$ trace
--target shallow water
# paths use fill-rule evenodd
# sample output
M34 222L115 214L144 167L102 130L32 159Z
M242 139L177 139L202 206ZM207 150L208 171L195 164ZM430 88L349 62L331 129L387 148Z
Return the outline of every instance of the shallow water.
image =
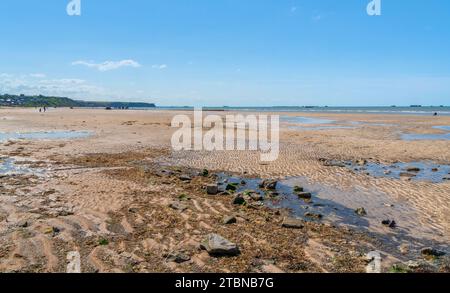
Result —
M446 131L449 131L450 133L450 126L435 126L432 128Z
M406 134L401 134L401 139L407 141L427 140L450 140L450 133L442 134L414 134L408 133Z
M295 117L287 116L282 116L281 119L282 122L311 125L316 124L330 124L335 122L335 121L327 119L310 117L303 117L299 116Z
M12 133L0 133L0 142L9 140L13 139L14 140L20 139L27 140L48 140L71 139L75 139L88 137L93 134L88 131L50 131L46 132L30 132L18 133L20 132Z
M287 128L295 130L325 130L344 129L354 129L357 127L347 126L324 126L310 127L294 126L290 126Z
M409 178L414 181L424 181L436 183L441 183L450 179L450 165L441 165L430 162L414 162L410 163L396 163L391 165L387 165L376 163L368 163L363 166L347 165L347 168L357 172L366 173L371 176L379 178L383 177L396 179ZM418 171L407 171L411 168L416 168L421 169Z
M410 133L402 134L401 137L402 140L412 141L419 140L450 140L450 126L435 126L432 128L444 131L448 131L448 133L438 134L418 134Z
M15 160L11 158L2 158L4 159L0 159L0 175L11 175L32 174L39 174L42 172L41 171L37 169L33 169L21 164L15 164L16 160Z
M278 181L277 190L278 196L273 196L258 187L262 179L246 179L220 174L218 180L223 183L223 188L229 183L238 183L237 192L243 192L247 190L254 190L264 196L264 206L275 209L287 209L292 216L307 221L316 221L328 223L335 225L342 225L371 233L382 239L387 250L399 256L398 246L405 241L409 243L419 251L421 247L429 245L439 247L445 250L450 250L449 246L442 238L442 233L431 226L419 224L417 211L406 201L393 198L389 195L375 189L368 189L355 186L349 189L342 189L326 185L326 183L313 183L304 177L293 177ZM306 192L312 193L312 200L304 200L294 193L294 186L302 186ZM395 220L398 226L394 229L386 227L380 222L387 219ZM366 216L359 215L354 211L362 206L367 212ZM310 218L307 213L323 215L321 219ZM243 180L245 181L245 185L239 183Z

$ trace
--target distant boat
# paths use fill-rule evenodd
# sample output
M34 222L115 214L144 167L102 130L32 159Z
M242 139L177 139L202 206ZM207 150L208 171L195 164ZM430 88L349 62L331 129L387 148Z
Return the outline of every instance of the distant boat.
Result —
M414 108L419 108L423 106L421 105L412 105L409 107Z

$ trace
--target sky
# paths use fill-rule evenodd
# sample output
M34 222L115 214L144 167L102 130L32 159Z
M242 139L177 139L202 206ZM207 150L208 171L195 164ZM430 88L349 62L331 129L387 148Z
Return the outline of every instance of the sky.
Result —
M450 0L381 0L381 16L369 16L366 10L369 0L81 0L81 16L69 16L65 9L70 0L1 0L0 5L0 94L36 94L66 96L74 99L154 102L161 106L293 106L313 105L341 106L424 105L450 105Z

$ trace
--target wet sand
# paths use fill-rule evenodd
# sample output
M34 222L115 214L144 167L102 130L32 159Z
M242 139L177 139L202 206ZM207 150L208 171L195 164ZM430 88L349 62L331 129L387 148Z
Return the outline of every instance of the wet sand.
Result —
M375 250L383 252L383 266L386 271L396 262L421 259L420 248L430 245L448 252L450 240L450 181L435 183L407 179L378 178L337 166L327 166L324 161L364 161L385 164L430 161L440 164L450 164L450 141L406 141L401 139L402 133L421 133L440 134L446 131L432 127L450 125L450 117L436 117L389 115L280 113L282 115L329 119L336 128L327 129L293 128L291 122L282 124L280 159L268 164L259 162L259 152L171 152L170 141L173 130L169 125L174 114L192 114L179 111L111 111L87 109L52 109L43 115L32 109L0 109L0 132L69 131L91 131L93 136L69 140L11 140L0 143L1 156L14 159L31 168L41 170L42 174L7 175L0 178L0 271L40 271L58 272L66 270L68 251L78 251L81 255L82 270L90 272L147 272L151 271L208 272L215 271L236 272L283 272L365 271L365 253ZM293 215L286 209L272 209L266 206L237 206L232 204L233 196L209 196L204 189L205 185L214 183L218 172L225 172L244 178L274 178L287 186L301 185L313 192L315 199L351 211L363 206L367 212L362 222L346 223L340 219L341 213L327 214L319 221L305 221L303 229L289 229L281 227L283 220ZM216 233L239 245L241 256L218 259L199 249L199 244L209 233ZM398 226L393 230L380 224L385 219L395 220ZM229 225L222 224L223 217L235 215L237 223ZM169 207L174 202L181 202L186 209L179 210ZM206 177L196 174L206 168L210 174ZM192 180L184 181L179 178L188 173Z

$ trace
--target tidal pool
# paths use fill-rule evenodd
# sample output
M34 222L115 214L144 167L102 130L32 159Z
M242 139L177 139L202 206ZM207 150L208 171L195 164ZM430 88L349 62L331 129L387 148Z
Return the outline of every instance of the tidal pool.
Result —
M88 137L92 135L92 132L88 131L44 131L40 132L22 132L24 133L16 132L11 132L7 133L3 132L0 132L0 142L11 140L46 140L75 139Z
M282 122L292 123L301 124L307 124L311 125L316 124L330 124L335 122L335 121L327 119L310 117L304 117L296 116L298 117L284 116L282 117L281 118Z
M427 140L450 140L450 126L435 126L432 128L444 131L448 131L447 133L437 134L423 134L405 133L401 135L401 139L404 140L408 141Z
M450 165L441 165L430 162L412 162L410 163L398 163L387 165L376 163L368 163L363 166L347 163L346 167L354 171L366 174L378 178L383 177L388 178L399 179L403 178L415 181L424 181L436 183L441 183L450 179Z

